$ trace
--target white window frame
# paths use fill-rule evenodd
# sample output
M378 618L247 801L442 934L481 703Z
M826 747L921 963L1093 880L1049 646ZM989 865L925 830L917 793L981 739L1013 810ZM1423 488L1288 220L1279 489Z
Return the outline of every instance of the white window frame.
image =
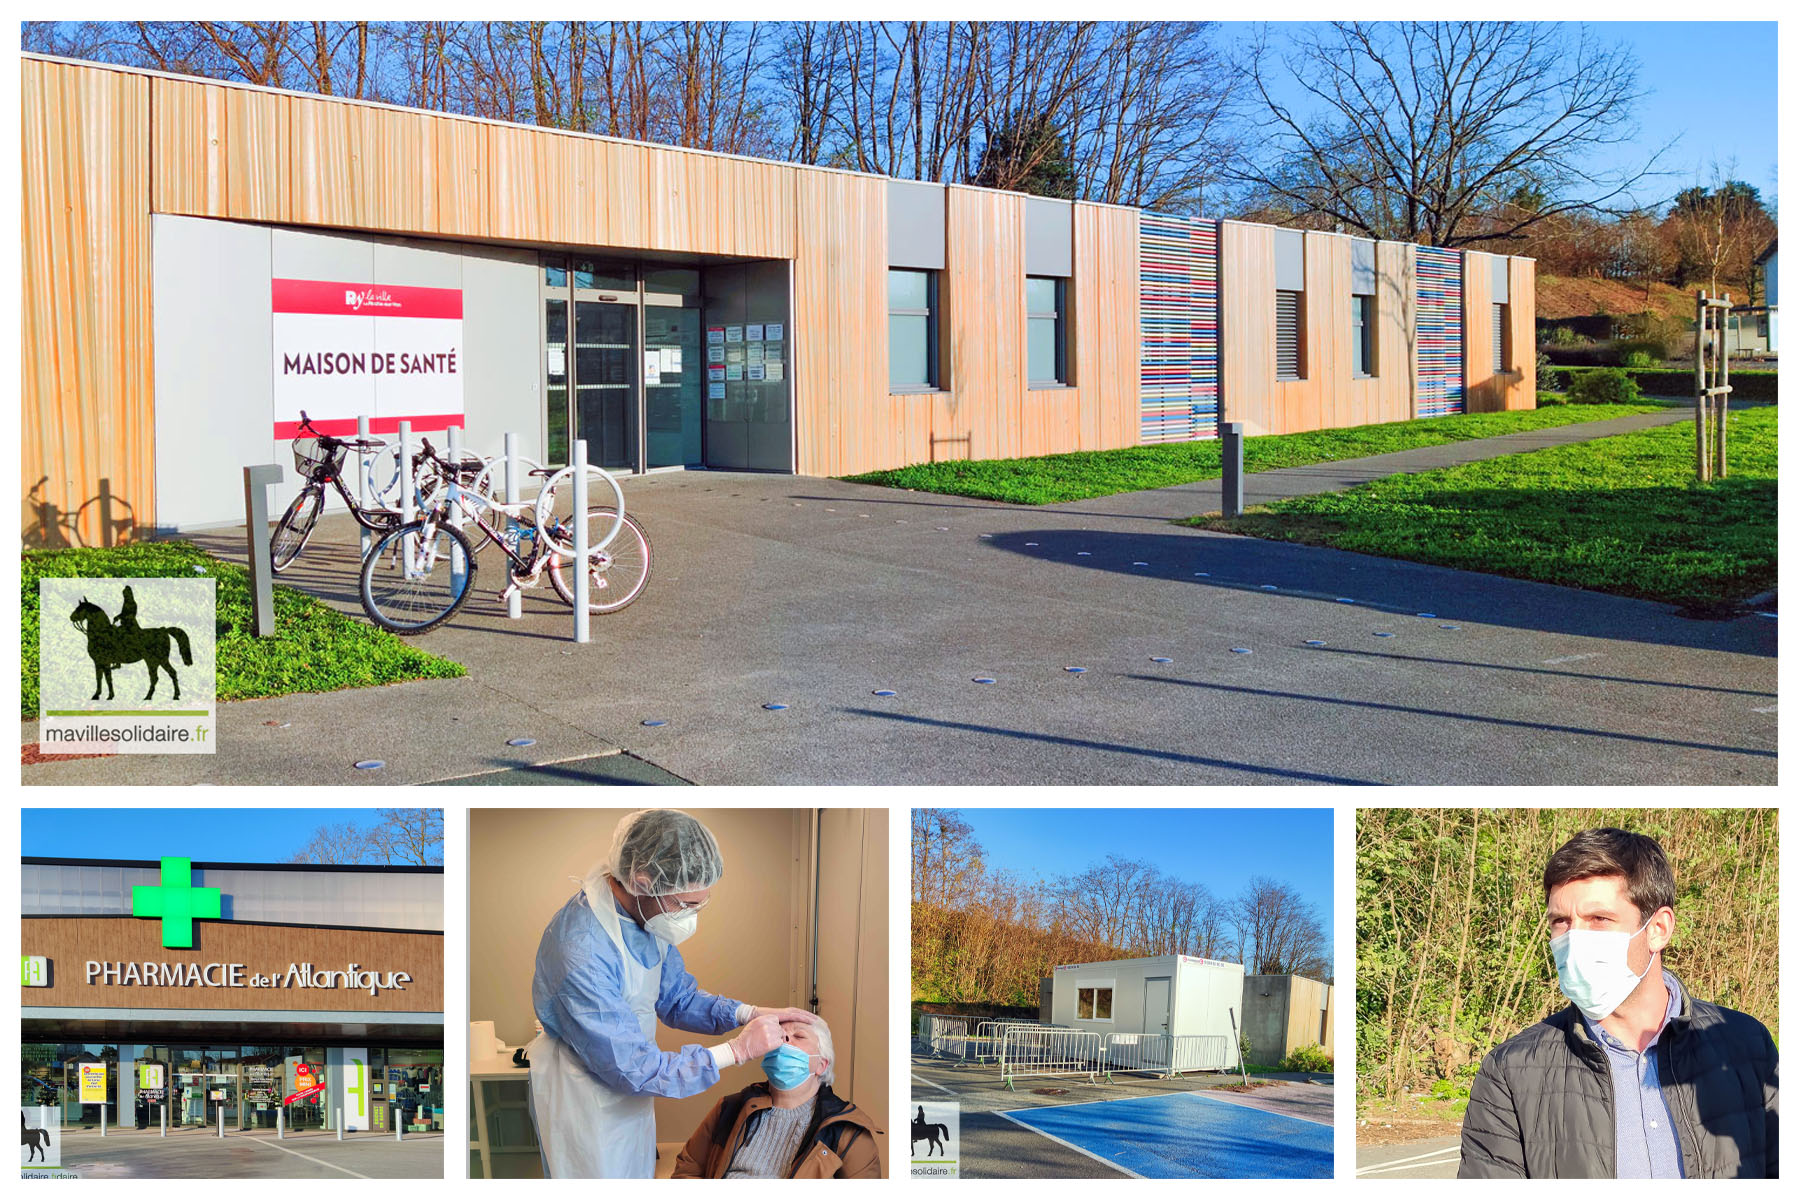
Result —
M1077 980L1075 984L1075 1006L1073 1020L1080 1022L1114 1024L1116 1020L1118 992L1116 978ZM1098 1004L1098 991L1103 990L1110 992L1109 1012L1113 1014L1106 1017L1083 1017L1079 1016L1080 1004L1080 993L1084 990L1093 990L1095 994L1094 1001L1096 1009Z

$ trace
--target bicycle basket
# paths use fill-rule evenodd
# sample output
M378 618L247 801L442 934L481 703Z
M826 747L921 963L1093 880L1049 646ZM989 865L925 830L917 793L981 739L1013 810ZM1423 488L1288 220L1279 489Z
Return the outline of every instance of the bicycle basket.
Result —
M335 443L328 451L319 438L311 436L301 436L294 439L292 449L296 469L303 478L309 478L317 474L332 475L340 473L348 448L341 443Z

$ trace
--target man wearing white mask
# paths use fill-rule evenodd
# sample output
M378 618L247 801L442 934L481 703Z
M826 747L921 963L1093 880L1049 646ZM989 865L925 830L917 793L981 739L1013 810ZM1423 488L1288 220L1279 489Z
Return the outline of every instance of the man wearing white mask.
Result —
M1770 1034L1755 1018L1691 997L1661 959L1676 930L1674 875L1659 844L1646 836L1606 827L1579 833L1550 857L1543 880L1551 950L1561 989L1571 1005L1496 1047L1481 1064L1464 1118L1459 1178L1778 1178L1778 1059Z
M614 832L608 858L591 869L578 891L550 922L540 943L533 982L533 1006L543 1033L529 1045L531 1108L547 1175L553 1178L653 1178L656 1167L654 1098L694 1096L718 1084L722 1067L755 1062L785 1042L781 1022L817 1020L803 1008L761 1008L701 991L674 947L695 933L700 913L723 873L722 855L713 834L696 819L676 810L644 810L622 818ZM675 1029L717 1036L743 1025L736 1037L709 1048L696 1044L665 1052L654 1043L657 1020Z

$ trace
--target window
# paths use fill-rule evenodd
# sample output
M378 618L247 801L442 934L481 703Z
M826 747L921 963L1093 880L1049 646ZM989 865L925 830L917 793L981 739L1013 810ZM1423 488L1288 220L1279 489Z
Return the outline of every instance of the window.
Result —
M1066 330L1065 313L1066 281L1060 278L1027 277L1026 294L1028 325L1028 380L1031 385L1057 385L1067 383Z
M1507 371L1510 358L1508 309L1509 305L1495 302L1492 306L1493 312L1493 326L1494 368L1495 373L1503 373Z
M1077 1020L1112 1021L1113 986L1104 987L1082 987L1077 989Z
M1277 290L1275 294L1276 306L1276 380L1299 380L1305 377L1302 347L1303 332L1301 327L1302 293L1295 291Z
M1320 1023L1318 1041L1319 1045L1323 1047L1327 1039L1328 1027L1328 1010L1321 1008Z
M1374 297L1369 295L1351 295L1351 305L1353 376L1360 378L1372 377L1376 374L1374 355Z
M894 390L929 390L938 386L937 271L890 269L888 273L890 388Z

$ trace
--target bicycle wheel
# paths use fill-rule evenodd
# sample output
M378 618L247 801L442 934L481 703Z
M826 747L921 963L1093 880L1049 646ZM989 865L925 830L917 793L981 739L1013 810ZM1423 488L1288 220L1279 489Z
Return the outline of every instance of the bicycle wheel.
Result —
M295 560L309 540L323 507L323 488L309 484L291 503L271 536L270 548L272 569L277 575Z
M417 521L389 531L374 544L362 563L360 597L366 613L377 626L401 635L423 633L438 626L456 612L473 592L478 564L462 532L434 521Z
M650 540L641 526L626 514L618 534L598 556L590 559L589 592L589 612L596 614L616 612L633 602L644 590L651 572ZM566 604L574 605L572 560L572 556L553 556L549 570L551 585ZM614 513L602 508L590 507L590 526L599 523L612 524Z
M552 547L572 556L574 545L574 515L573 488L575 467L564 467L548 480L537 498L536 517L537 526ZM624 500L617 480L602 468L586 465L589 524L587 550L592 556L606 547L623 526ZM591 519L596 512L604 518L596 524Z
M463 517L461 527L469 542L472 552L478 554L489 545L492 539L482 528L467 517L466 511L453 508L449 500L448 487L441 478L434 478L431 483L421 488L418 498L419 512L449 522L453 513ZM488 511L486 497L465 487L459 490L478 508L482 509L491 523L495 515Z

